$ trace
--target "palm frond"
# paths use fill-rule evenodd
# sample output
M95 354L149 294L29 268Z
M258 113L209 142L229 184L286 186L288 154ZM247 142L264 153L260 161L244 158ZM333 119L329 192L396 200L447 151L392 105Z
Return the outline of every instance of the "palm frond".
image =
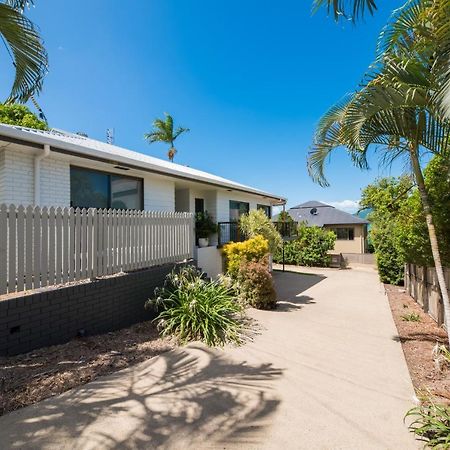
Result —
M328 12L333 11L334 18L337 22L341 16L342 17L355 21L362 18L365 14L367 12L372 15L377 9L375 0L315 0L313 4L313 12L315 12L322 7L326 7Z
M31 21L26 18L21 12L4 3L0 3L0 33L11 50L16 72L15 79L7 102L25 102L34 94L42 88L43 79L47 72L48 62L47 54L39 34Z
M173 140L175 140L178 136L182 134L183 133L188 132L191 130L188 128L178 127L175 132L173 136Z

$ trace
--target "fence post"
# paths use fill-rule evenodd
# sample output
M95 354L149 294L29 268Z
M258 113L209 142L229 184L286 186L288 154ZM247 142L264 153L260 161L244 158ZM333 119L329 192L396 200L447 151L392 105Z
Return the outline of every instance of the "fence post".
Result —
M422 292L422 299L423 309L426 313L427 312L429 311L429 303L428 274L428 267L423 267L422 291Z
M2 204L0 207L0 261L5 262L5 263L0 264L0 295L7 293L7 263L6 265L7 257L7 236L8 238L7 222L8 212L6 204Z

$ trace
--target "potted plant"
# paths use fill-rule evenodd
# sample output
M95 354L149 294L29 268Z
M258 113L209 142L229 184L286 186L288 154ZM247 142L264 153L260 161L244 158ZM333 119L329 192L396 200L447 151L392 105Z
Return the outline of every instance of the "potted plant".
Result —
M213 220L212 216L206 211L197 213L195 217L196 221L195 220L196 225L195 229L199 247L207 247L209 244L209 237L213 234L217 232L217 224Z

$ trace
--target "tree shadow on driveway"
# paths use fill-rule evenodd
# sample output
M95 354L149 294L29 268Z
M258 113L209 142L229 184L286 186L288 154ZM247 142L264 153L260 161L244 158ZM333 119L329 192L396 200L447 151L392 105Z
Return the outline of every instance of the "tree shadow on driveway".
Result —
M327 278L323 275L309 274L305 274L293 272L287 272L275 271L273 274L276 291L278 300L277 307L274 311L287 312L301 309L304 305L317 303L313 297L301 294Z
M3 448L38 449L46 448L96 450L104 449L175 448L223 447L228 442L257 446L261 429L269 426L273 415L280 402L273 389L273 383L282 376L282 370L275 368L270 364L250 365L243 361L232 360L223 351L210 349L199 344L171 351L126 370L107 376L61 395L4 416L0 420L0 440Z

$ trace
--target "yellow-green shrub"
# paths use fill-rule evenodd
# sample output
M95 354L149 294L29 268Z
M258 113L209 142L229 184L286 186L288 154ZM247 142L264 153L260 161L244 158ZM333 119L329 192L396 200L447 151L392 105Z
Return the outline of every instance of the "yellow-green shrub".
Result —
M261 236L258 235L243 242L231 242L225 245L223 249L226 259L226 263L227 271L232 277L236 277L239 271L240 266L242 262L249 262L253 261L258 262L265 258L269 252L269 245L267 240Z

